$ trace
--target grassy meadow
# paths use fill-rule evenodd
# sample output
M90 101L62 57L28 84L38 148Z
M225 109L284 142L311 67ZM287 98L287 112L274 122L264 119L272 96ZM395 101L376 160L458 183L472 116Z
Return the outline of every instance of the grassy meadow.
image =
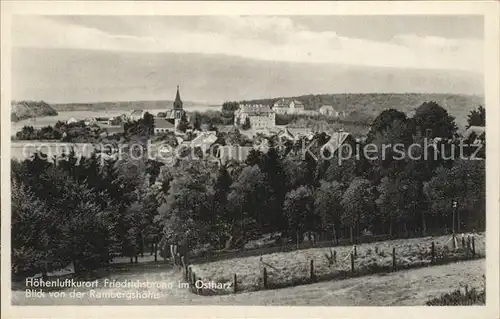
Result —
M345 278L352 276L350 255L353 250L353 245L327 248L315 248L284 253L276 253L254 257L238 258L201 264L191 265L193 273L204 281L212 281L218 283L232 282L235 273L237 277L237 291L251 291L263 289L263 268L266 267L267 277L267 287L271 289L304 284L316 281ZM462 248L461 237L457 236L457 247L454 251L450 234L446 236L409 239L402 239L358 245L356 249L356 256L354 260L355 276L366 275L382 272L392 271L392 252L394 247L396 252L396 270L427 266L431 265L431 242L435 243L435 264L467 259L471 257L471 252L467 247ZM485 233L474 234L476 258L485 256ZM202 294L223 293L232 293L232 289L213 291L209 290L201 291ZM310 263L313 259L315 280L310 280ZM336 261L331 263L335 256Z

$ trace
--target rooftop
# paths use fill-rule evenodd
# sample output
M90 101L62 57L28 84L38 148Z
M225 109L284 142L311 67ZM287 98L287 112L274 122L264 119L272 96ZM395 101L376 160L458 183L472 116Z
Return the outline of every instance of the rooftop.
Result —
M240 105L240 111L243 112L248 113L251 115L255 115L271 113L273 112L269 106L265 105L254 105L242 104L244 105Z
M154 118L155 128L169 129L173 129L175 126L173 121L167 119L159 118Z

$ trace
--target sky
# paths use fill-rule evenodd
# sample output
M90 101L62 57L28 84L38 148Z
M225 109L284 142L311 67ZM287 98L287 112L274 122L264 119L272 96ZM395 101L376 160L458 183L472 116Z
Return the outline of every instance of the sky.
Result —
M110 67L108 62L104 63L103 54L128 63L139 63L131 73L140 87L141 77L147 76L139 68L143 60L161 64L161 59L153 58L163 54L167 56L197 56L200 69L207 69L207 58L228 56L228 68L237 58L241 65L260 63L262 67L280 62L280 72L285 72L284 64L296 69L296 65L324 66L329 67L337 66L363 68L368 72L374 68L388 68L399 71L418 72L427 71L444 75L449 74L450 83L462 83L483 77L483 25L481 16L16 16L12 26L13 58L13 97L17 99L39 99L70 102L72 93L49 87L63 85L73 93L74 101L93 101L109 99L120 99L119 92L112 93L113 79L109 77L106 83L100 83L100 78L90 79L76 74L70 75L64 72L71 55L71 63L78 64L84 51L86 59L81 65L95 71L81 70L93 74L103 68ZM205 98L200 90L192 93L191 100L214 102L233 98L228 88L213 87L209 99ZM282 90L273 92L272 86L265 91L247 92L256 96L279 94ZM240 67L234 77L256 76L251 71ZM189 87L187 75L180 70L178 81ZM142 88L136 99L149 99L147 88ZM457 84L435 88L444 92L456 90ZM191 79L209 85L209 75L203 74L203 79ZM132 62L122 57L131 54L141 62ZM304 89L299 94L311 91L311 87L303 80ZM349 91L356 91L356 79L349 78L352 82ZM373 89L391 91L391 85ZM159 98L153 89L150 95L152 99ZM112 66L111 71L119 74L118 66ZM171 65L171 58L165 58L165 65ZM176 73L167 75L175 82ZM28 61L35 65L29 68L24 66ZM85 86L88 90L78 91L79 87ZM133 89L134 83L127 83L128 87ZM135 99L128 94L122 98ZM294 77L304 75L293 72ZM419 90L409 86L407 90ZM45 54L38 54L42 48ZM195 58L190 63L198 63ZM48 83L40 83L45 78ZM424 86L420 90L429 90Z

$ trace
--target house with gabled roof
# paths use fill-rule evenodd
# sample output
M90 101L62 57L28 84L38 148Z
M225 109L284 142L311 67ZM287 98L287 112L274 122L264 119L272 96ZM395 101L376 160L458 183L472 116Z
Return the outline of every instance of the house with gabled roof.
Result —
M300 139L303 137L307 137L305 138L312 139L313 137L313 131L309 128L289 128L287 127L278 133L278 138L283 138L291 141L295 141Z
M264 129L274 128L275 124L275 113L269 106L258 104L243 104L239 106L239 108L234 114L234 124L237 126L243 126L248 119L250 126L253 130L257 130Z
M331 154L335 153L341 149L342 145L348 144L352 147L356 144L356 139L349 133L342 130L344 129L340 129L330 135L330 139L320 148L321 154L325 154L327 151Z
M299 114L303 113L305 108L303 103L297 100L293 99L285 99L283 98L274 103L273 108L272 108L276 114Z

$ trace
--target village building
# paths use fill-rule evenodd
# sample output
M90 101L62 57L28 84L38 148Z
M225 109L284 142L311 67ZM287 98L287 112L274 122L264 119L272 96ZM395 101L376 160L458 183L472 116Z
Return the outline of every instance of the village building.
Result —
M147 111L141 110L132 110L128 116L131 121L137 121L143 118L146 112Z
M281 99L274 103L273 108L274 112L277 114L303 114L305 109L303 103L297 100L291 99L293 100L287 99Z
M230 145L225 146L219 146L217 149L216 156L221 164L223 165L232 160L239 162L244 162L247 158L250 152L255 147L248 146Z
M475 144L482 144L484 143L486 131L484 126L470 126L466 131L462 133L462 138L470 143Z
M180 97L179 88L177 85L177 89L175 99L172 108L167 108L166 111L166 118L169 119L180 120L185 114L185 112L183 108L183 103Z
M177 86L176 96L172 107L169 107L166 109L165 116L160 117L156 116L154 119L155 124L154 133L156 134L160 134L168 132L176 132L178 126L181 121L181 119L185 116L185 112L183 108L183 103L180 96L179 90L179 86Z
M89 118L87 118L84 120L84 124L88 126L93 125L97 123L96 119L93 117Z
M339 130L331 134L329 141L322 146L320 150L321 154L327 157L332 155L336 153L339 149L343 152L344 156L348 155L353 156L354 151L354 147L356 143L356 139L349 133L342 130L344 129L339 129ZM352 148L350 150L348 147L342 148L342 145L348 145ZM327 153L331 153L328 156Z
M339 117L345 117L345 113L346 112L337 110L331 105L322 105L319 109L319 113L322 115L334 117L338 118Z
M66 121L66 124L70 124L77 123L78 121L76 118L72 117L70 118Z
M296 141L299 140L304 137L310 140L314 137L314 134L312 130L308 128L289 128L287 127L278 133L278 138L292 141Z
M169 132L173 132L175 129L175 122L172 120L160 118L155 118L155 121L154 134L160 134Z
M247 118L250 126L253 130L266 129L270 129L274 128L275 124L275 113L272 109L267 106L263 105L248 105L244 104L239 106L239 109L235 112L234 117L234 124L241 127L246 124Z
M197 147L201 148L204 153L216 142L218 138L216 132L214 131L208 131L204 132L200 132L193 140L189 142L189 144L192 148Z
M315 110L300 110L302 111L297 111L297 113L295 114L310 116L317 116L321 114L317 111Z

